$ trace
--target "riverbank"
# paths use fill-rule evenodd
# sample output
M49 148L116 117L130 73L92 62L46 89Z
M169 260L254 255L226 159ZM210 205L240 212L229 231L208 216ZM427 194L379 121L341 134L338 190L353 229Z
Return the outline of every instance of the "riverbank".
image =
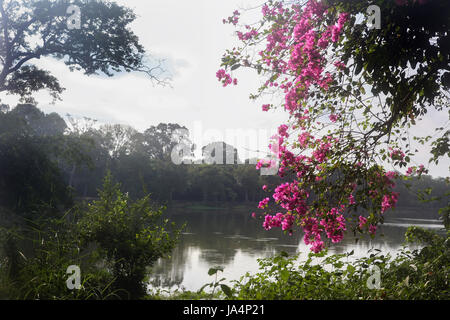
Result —
M182 209L204 211L215 211L224 210L243 211L247 211L250 213L256 210L257 207L257 203L247 202L200 202L178 201L174 201L167 204L167 209Z
M258 204L257 202L213 202L191 201L174 201L166 204L167 208L172 211L186 210L193 211L203 211L212 213L225 210L230 211L247 213L251 214L253 212L262 212L257 208ZM415 207L407 206L400 207L390 210L385 213L385 217L386 221L390 221L400 219L418 219L428 221L437 221L441 218L438 212L439 208L430 208L427 210L421 210Z
M165 206L172 211L184 210L213 212L227 210L247 212L250 214L253 212L261 212L257 207L259 202L240 202L222 201L218 202L208 201L194 201L174 200L170 202L161 202L160 204ZM440 216L438 212L440 208L431 207L424 209L412 206L402 206L386 212L384 217L388 220L395 219L412 219L435 220L439 220ZM76 198L75 202L91 202L99 199L95 198Z

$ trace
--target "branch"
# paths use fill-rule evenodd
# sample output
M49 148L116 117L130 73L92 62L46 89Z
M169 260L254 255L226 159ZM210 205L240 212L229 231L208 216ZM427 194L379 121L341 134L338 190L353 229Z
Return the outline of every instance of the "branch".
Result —
M32 19L24 23L19 27L15 36L11 43L16 43L21 35L23 35L24 31L28 29L33 23L37 21L37 19L38 18L34 17Z
M30 60L34 58L38 58L39 59L41 55L41 49L38 49L36 52L28 54L26 57L21 60L12 68L8 70L7 74L13 73L21 68L23 64Z

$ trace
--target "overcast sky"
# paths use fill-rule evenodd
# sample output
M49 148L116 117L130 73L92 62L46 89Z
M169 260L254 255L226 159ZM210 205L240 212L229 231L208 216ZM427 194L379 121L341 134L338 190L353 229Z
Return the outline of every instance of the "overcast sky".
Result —
M220 66L220 59L225 50L236 45L232 27L223 24L222 19L229 16L237 8L252 7L261 2L256 0L118 0L118 2L134 9L139 18L131 26L144 46L153 56L166 59L168 68L173 72L172 88L155 86L144 76L139 74L124 74L111 78L100 76L87 77L80 72L70 72L63 63L50 59L42 59L35 63L49 70L59 79L66 90L62 96L63 100L52 106L50 97L45 93L36 95L39 108L46 112L57 112L62 115L68 113L79 117L86 116L107 123L118 123L130 125L141 131L151 126L161 123L178 123L187 127L191 132L195 143L202 145L212 141L223 140L238 147L241 159L246 158L245 149L258 150L267 149L268 137L275 133L275 129L288 116L282 112L261 112L261 105L264 101L251 102L248 97L260 84L259 79L249 72L239 73L239 85L223 88L214 75ZM443 124L443 117L435 113L431 113L414 131L424 134L432 128ZM259 139L251 144L235 140L234 135L250 128ZM431 175L448 176L450 161L446 158L438 167L429 167ZM416 163L425 163L428 158L425 149L416 159ZM16 102L13 98L2 95L0 99L12 105Z

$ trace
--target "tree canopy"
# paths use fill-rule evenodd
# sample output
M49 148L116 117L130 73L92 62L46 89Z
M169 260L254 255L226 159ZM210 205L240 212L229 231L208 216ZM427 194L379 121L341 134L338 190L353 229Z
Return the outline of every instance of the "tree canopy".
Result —
M138 38L130 28L130 24L137 18L131 9L121 6L114 2L97 0L93 1L77 0L73 1L63 0L0 0L0 92L17 95L26 101L31 101L32 93L46 88L55 99L60 96L64 89L56 78L49 71L41 69L32 62L43 57L51 57L63 61L72 70L82 70L86 75L101 74L112 76L118 72L143 72L156 82L163 84L169 79L159 77L162 73L162 67L160 61L152 65ZM81 15L73 17L71 8L76 8ZM79 25L71 26L71 18L80 20Z

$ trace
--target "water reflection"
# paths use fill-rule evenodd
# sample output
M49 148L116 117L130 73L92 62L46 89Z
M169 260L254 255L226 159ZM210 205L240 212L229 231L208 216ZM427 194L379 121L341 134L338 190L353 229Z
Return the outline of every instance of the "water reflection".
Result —
M272 256L282 251L292 254L301 252L303 259L310 250L302 241L302 234L298 232L291 236L286 235L279 229L266 231L261 227L261 223L252 218L247 211L228 210L218 211L191 211L182 209L182 211L169 210L167 217L179 225L187 222L187 227L181 238L170 259L160 259L152 269L150 280L150 287L158 287L172 290L178 287L183 287L189 290L197 290L203 285L214 280L207 274L209 267L220 266L224 267L224 271L219 277L225 277L228 281L238 279L247 272L256 273L258 269L257 258L264 258ZM406 228L411 225L419 225L431 228L443 228L437 220L418 220L398 219L387 222L379 228L379 232L376 238L365 237L356 241L351 236L346 238L340 244L330 246L330 253L343 253L354 250L354 259L366 255L368 249L375 248L394 255L402 245Z

